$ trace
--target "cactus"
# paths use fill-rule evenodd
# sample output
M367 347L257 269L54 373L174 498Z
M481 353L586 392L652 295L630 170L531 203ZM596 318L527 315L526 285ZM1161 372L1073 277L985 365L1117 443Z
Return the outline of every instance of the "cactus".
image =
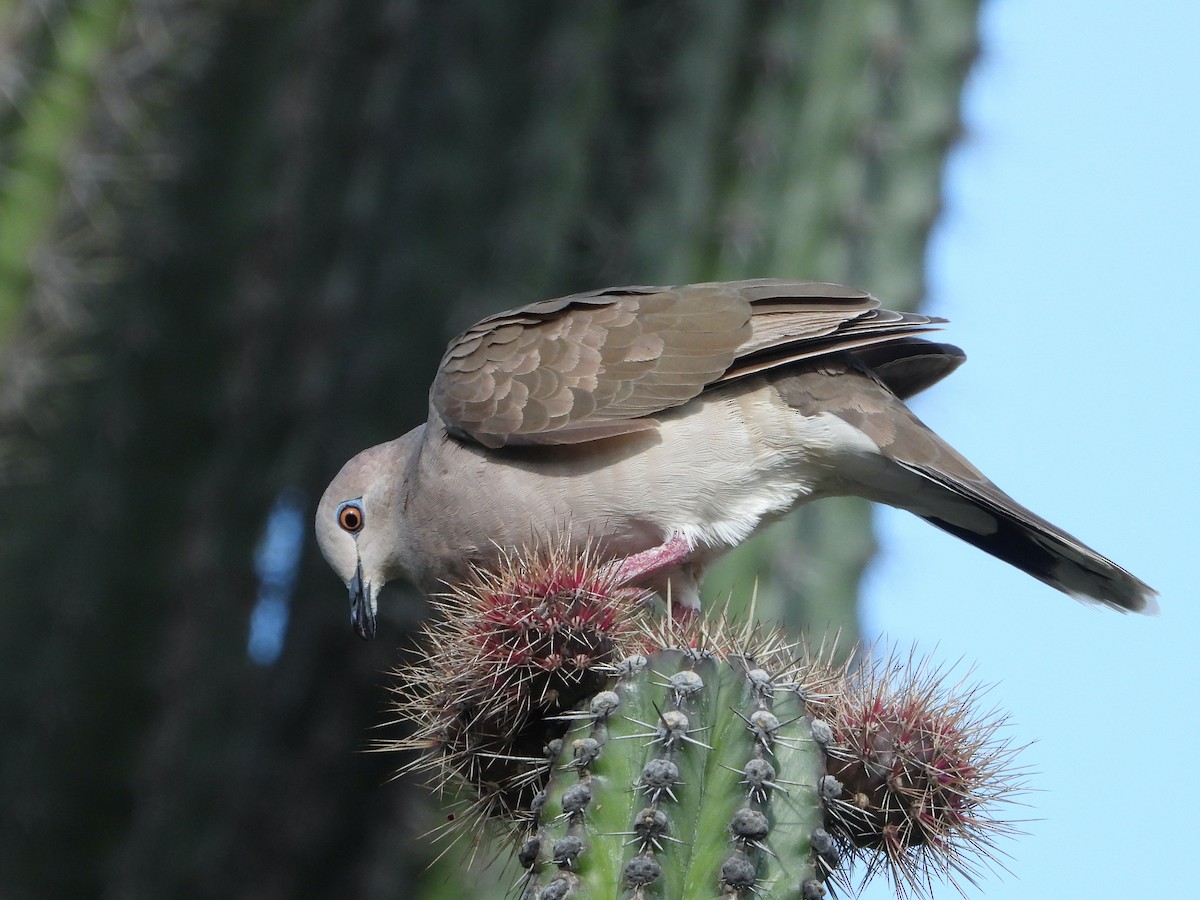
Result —
M775 890L779 896L819 895L823 860L814 857L812 835L823 827L819 797L825 762L799 694L786 680L786 669L769 674L753 659L734 654L723 657L715 650L668 649L629 658L615 667L614 690L598 694L580 721L564 738L561 752L553 764L544 803L530 838L538 853L525 852L529 890L554 893L553 885L583 884L589 897L619 897L625 889L646 896L687 897L711 895L718 886L725 894Z
M425 417L427 385L448 337L470 322L504 307L593 287L772 275L848 280L896 301L919 293L924 241L975 31L976 0L920 0L914 3L614 2L213 3L196 0L15 0L0 8L0 334L0 505L5 511L0 553L6 596L50 599L0 606L0 722L15 723L0 746L0 879L11 896L221 896L492 897L476 875L442 867L422 878L428 845L401 838L428 825L407 781L380 789L394 760L355 753L378 710L378 673L424 606L395 589L378 643L349 641L331 575L311 551L304 554L283 656L270 668L246 660L244 627L255 579L253 547L280 492L297 485L312 499L351 451ZM795 630L814 621L853 632L852 595L871 545L865 506L829 500L803 511L791 531L764 538L730 577L739 590L761 575L760 606Z
M898 895L927 894L934 878L971 880L993 860L993 840L1011 829L993 810L1015 792L1012 748L995 737L1000 721L975 714L976 689L944 688L948 674L909 656L854 669L832 663L833 652L804 650L775 633L692 616L655 618L642 594L617 586L593 553L577 558L561 550L514 553L497 572L481 572L439 600L443 621L426 626L426 645L399 674L397 711L416 725L412 736L383 748L423 751L408 767L427 775L438 792L460 795L446 830L452 841L471 835L473 847L491 824L498 824L517 847L520 897L821 897L829 882L849 886L851 867L890 878Z

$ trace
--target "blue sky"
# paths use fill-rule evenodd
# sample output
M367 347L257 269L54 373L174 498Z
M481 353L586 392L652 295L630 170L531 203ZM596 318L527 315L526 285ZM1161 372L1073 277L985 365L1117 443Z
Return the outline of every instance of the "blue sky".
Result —
M1198 555L1200 401L1194 320L1200 274L1200 2L1039 2L1010 0L983 5L983 55L965 95L966 138L950 159L945 212L931 243L928 310L953 320L944 336L968 351L968 364L913 405L924 419L1016 498L1110 556L1161 591L1160 618L1129 617L1084 607L904 514L879 510L882 551L868 576L864 613L867 629L903 646L916 642L942 660L974 662L978 679L996 685L989 698L1011 714L1013 739L1037 741L1021 757L1031 769L1027 835L1003 843L1011 873L989 878L970 897L1052 898L1131 895L1164 898L1196 896L1192 836L1196 811L1190 756L1200 744L1200 609L1190 568ZM863 896L891 897L879 884Z

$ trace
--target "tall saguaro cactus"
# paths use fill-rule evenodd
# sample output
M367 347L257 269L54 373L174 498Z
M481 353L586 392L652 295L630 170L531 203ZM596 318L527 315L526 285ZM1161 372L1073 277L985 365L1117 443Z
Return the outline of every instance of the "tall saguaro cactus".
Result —
M255 557L279 498L310 505L343 459L420 421L430 378L447 337L485 311L596 286L762 275L850 280L902 304L920 295L922 245L937 209L942 160L957 131L958 92L974 51L976 0L851 3L747 0L554 2L293 0L275 4L153 0L14 0L0 5L0 510L0 883L11 896L391 896L445 875L422 876L432 851L415 839L434 815L405 782L386 785L392 759L358 752L378 715L380 676L424 606L398 588L385 598L380 640L364 647L348 633L342 592L302 533L289 537L300 559L277 660L247 655L247 628L264 582ZM761 543L735 581L761 576L762 598L789 596L788 615L848 623L857 571L872 543L862 506L841 504L814 511L790 526L788 560Z

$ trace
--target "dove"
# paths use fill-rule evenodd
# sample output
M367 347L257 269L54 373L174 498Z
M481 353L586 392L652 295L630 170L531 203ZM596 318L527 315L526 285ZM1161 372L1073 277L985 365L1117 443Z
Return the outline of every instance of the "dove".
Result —
M592 291L535 303L485 318L451 341L431 384L427 421L398 438L363 451L346 463L327 488L316 510L316 536L324 557L349 590L352 626L364 639L375 635L379 592L389 580L405 579L431 594L523 547L552 545L587 550L615 569L620 583L657 592L685 611L699 608L699 582L710 563L801 504L827 496L852 495L906 510L1072 597L1122 611L1155 612L1155 593L1147 584L1012 499L918 419L903 402L957 369L966 357L959 348L921 337L945 324L945 319L884 309L872 294L835 284L759 279L668 287L634 286Z

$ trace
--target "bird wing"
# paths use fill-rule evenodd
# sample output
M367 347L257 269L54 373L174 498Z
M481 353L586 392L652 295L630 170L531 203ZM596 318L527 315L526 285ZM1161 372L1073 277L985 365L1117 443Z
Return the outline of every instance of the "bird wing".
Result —
M690 401L708 387L806 359L902 340L943 320L880 309L871 294L832 284L763 279L748 281L665 287L621 287L539 302L484 319L451 342L431 389L430 401L450 432L492 448L510 445L577 443L656 427L655 414Z
M966 360L965 352L953 345L915 338L906 337L882 344L876 344L855 352L855 356L899 398L904 400L924 390L953 372Z

